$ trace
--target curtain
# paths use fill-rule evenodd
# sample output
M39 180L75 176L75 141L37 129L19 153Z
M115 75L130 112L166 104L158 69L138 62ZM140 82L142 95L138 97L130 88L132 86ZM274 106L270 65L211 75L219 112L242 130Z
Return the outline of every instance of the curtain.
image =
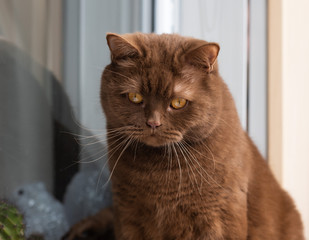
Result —
M59 134L68 131L79 132L71 114L70 104L62 88L61 68L62 64L62 0L0 0L0 198L5 198L17 187L23 184L40 181L44 183L49 191L53 191L56 185L62 185L58 182L59 169L69 164L59 165L60 160L75 158L72 154L77 154L76 146L72 142L72 137ZM69 174L63 173L67 183ZM67 154L61 156L59 149Z

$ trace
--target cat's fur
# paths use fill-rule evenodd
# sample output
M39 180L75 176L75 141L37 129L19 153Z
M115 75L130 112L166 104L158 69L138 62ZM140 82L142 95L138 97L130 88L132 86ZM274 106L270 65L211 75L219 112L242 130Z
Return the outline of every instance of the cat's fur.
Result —
M300 216L288 194L282 190L272 174L264 159L241 126L231 94L219 74L216 60L219 50L217 44L180 36L165 34L161 35L136 33L123 35L108 34L107 38L113 62L107 66L102 76L101 99L107 122L109 149L109 164L112 175L113 203L113 215L109 215L113 222L116 240L132 240L189 239L200 240L204 239L297 240L304 239ZM105 214L100 213L74 227L69 234L69 239L73 239L90 226L104 232L106 221ZM170 101L176 97L182 97L190 101L184 108L176 110L170 107ZM126 94L130 92L140 93L144 99L142 103L136 104L129 101ZM151 127L151 123L155 123L155 127Z

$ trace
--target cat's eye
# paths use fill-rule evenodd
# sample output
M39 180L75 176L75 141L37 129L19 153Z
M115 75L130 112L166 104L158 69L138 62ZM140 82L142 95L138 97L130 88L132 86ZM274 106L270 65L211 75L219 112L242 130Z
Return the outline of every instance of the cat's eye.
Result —
M138 93L128 93L128 97L130 101L137 104L142 102L143 101L143 97Z
M180 109L186 106L187 102L187 100L183 98L177 98L173 99L171 103L171 107L175 109Z

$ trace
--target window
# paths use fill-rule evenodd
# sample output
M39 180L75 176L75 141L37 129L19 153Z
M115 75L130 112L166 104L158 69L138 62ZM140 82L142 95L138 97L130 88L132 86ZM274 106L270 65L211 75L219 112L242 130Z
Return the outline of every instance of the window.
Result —
M0 1L0 158L1 162L0 175L0 197L8 198L25 184L41 183L45 185L47 191L59 201L63 201L68 191L74 191L70 186L72 179L83 182L78 174L102 168L106 161L104 141L105 127L104 116L101 109L99 95L100 77L103 69L109 62L109 53L105 37L107 31L121 33L138 31L147 32L174 32L207 40L218 42L221 46L219 61L222 76L232 91L243 126L253 138L264 155L266 155L266 110L266 1L228 0L217 1L213 0L116 0L110 1L94 0L90 1L80 0L52 1L44 0ZM90 213L81 207L80 212L69 220L68 225ZM93 163L89 164L79 164L80 161ZM40 195L37 191L36 198Z

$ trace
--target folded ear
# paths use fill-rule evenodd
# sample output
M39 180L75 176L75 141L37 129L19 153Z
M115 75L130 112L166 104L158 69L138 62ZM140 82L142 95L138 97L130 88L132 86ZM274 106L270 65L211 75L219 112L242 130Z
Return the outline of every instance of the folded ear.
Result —
M111 53L111 57L112 61L115 61L129 57L134 57L140 55L140 52L134 43L132 34L128 34L120 35L112 33L108 33L106 36L107 42Z
M204 44L195 48L192 49L194 50L189 50L189 51L185 56L185 61L190 64L196 66L206 68L208 73L209 73L213 71L213 67L216 61L220 48L218 44L216 43L209 43L205 42Z

